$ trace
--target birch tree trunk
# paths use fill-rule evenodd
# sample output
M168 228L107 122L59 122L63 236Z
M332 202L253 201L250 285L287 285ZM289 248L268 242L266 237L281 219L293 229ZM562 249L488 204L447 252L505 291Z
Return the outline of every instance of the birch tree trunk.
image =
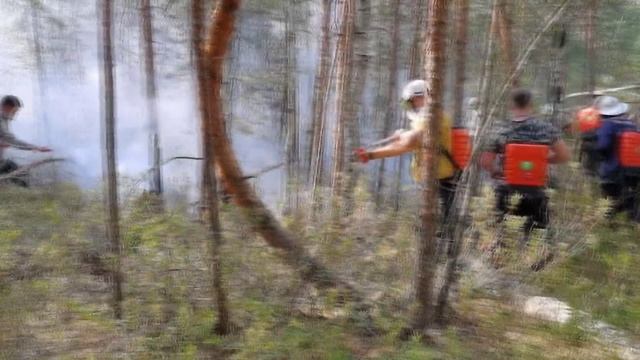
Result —
M146 82L147 111L149 131L149 141L150 161L152 170L149 184L151 193L158 195L162 195L163 191L161 168L161 151L160 147L158 118L157 99L156 69L155 62L153 26L153 16L151 6L151 0L141 0L141 16L145 74Z
M222 275L221 252L223 241L219 216L219 204L215 162L216 158L214 147L212 143L211 120L212 112L211 105L208 101L210 88L212 87L211 78L206 68L204 55L202 51L204 28L204 17L203 0L192 0L192 47L195 53L195 60L199 97L200 110L202 119L201 126L203 153L203 201L207 206L206 218L208 225L210 239L209 244L209 250L211 261L212 286L214 299L216 303L217 321L213 329L215 333L222 335L230 333L231 329L231 322L226 289Z
M447 15L450 0L429 0L429 13L425 43L425 61L424 74L427 85L426 97L430 100L426 104L427 127L423 137L423 146L422 150L424 162L423 205L421 216L421 222L420 237L418 247L418 255L416 289L416 299L417 307L411 323L411 329L421 332L431 325L433 320L433 296L434 278L436 267L436 251L437 241L436 234L438 222L438 184L437 180L438 156L438 139L440 120L442 115L443 79L446 69L445 54Z
M112 287L112 303L114 315L117 319L122 319L122 309L121 304L123 299L121 265L121 247L119 223L118 192L116 153L116 142L115 133L116 129L115 106L114 63L112 33L112 25L113 9L111 0L99 0L98 5L101 17L101 62L102 68L101 77L103 129L103 143L104 147L103 174L105 186L105 204L107 212L106 231L109 242L110 253L113 258L110 283Z
M320 62L317 71L314 83L314 92L312 114L312 127L309 151L309 177L314 195L323 177L324 139L326 126L326 104L329 90L331 58L330 56L331 48L331 40L330 27L332 4L332 0L323 0L322 35L320 54Z
M208 77L206 90L203 94L203 102L207 104L208 117L203 119L211 132L211 142L216 155L215 162L219 170L220 177L233 200L239 207L243 209L246 220L250 222L256 232L272 247L279 250L286 263L293 267L304 281L310 282L321 288L338 288L345 291L356 301L361 301L360 297L351 285L338 278L323 265L314 258L302 247L294 236L283 228L245 180L236 157L226 134L220 94L224 61L234 29L236 12L240 4L240 0L219 0L213 14L207 42L204 51L206 73Z

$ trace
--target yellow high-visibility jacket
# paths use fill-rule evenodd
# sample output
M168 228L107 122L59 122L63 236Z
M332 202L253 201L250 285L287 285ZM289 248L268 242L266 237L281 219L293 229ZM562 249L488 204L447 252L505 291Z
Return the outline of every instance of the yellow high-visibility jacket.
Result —
M451 132L452 124L451 118L447 114L443 112L440 127L439 141L442 148L447 150L451 155L452 151L452 136ZM439 180L450 178L454 176L456 169L447 156L443 154L439 154L438 172L437 176ZM421 182L424 178L424 170L421 165L423 156L422 149L418 149L414 153L411 165L411 174L415 182ZM411 126L412 130L425 130L427 123L423 120L421 121L412 121Z

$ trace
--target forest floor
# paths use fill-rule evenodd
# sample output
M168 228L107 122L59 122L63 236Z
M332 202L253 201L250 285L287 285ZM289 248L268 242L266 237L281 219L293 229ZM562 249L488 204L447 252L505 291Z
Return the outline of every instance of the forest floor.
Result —
M357 283L374 305L373 316L377 333L364 331L363 320L340 303L334 291L320 292L303 284L280 260L279 255L257 238L232 206L223 206L224 266L233 320L239 331L224 338L211 334L215 318L208 269L207 240L205 228L190 216L187 204L160 213L137 193L123 193L123 227L125 289L124 318L116 322L110 309L110 288L107 283L109 258L101 257L105 244L100 195L68 185L28 190L4 187L0 191L0 225L0 359L109 359L114 358L253 359L630 359L624 348L640 343L640 282L635 280L640 268L640 232L620 219L614 227L602 220L605 204L574 190L552 194L559 242L557 259L539 274L528 271L526 265L535 258L540 238L534 238L527 254L516 254L514 242L501 253L502 262L497 269L476 249L465 249L463 265L465 271L456 292L451 327L433 332L431 344L417 338L404 342L396 340L411 310L417 204L409 205L400 213L377 211L365 191L357 191L355 213L332 227L323 218L305 222L306 214L283 219L313 253L342 276ZM532 296L550 296L567 303L575 310L564 323L525 314L522 304ZM490 243L494 233L487 211L492 205L487 192L475 204L477 249L482 249ZM509 219L506 239L516 239L520 219Z

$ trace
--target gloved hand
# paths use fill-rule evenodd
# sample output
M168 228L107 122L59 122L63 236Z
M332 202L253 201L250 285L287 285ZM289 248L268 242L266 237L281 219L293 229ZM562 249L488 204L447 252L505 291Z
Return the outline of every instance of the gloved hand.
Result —
M354 160L363 164L364 164L368 163L370 159L370 154L365 148L361 147L357 149L355 149L353 154L354 156Z

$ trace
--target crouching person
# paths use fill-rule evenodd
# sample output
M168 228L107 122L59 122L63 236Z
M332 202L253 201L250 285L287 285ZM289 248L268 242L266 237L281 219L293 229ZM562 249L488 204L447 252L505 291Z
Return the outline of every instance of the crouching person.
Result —
M513 91L511 98L511 118L506 125L497 130L486 151L482 154L481 167L491 174L496 183L496 206L498 223L502 222L508 213L526 218L520 243L522 247L528 243L532 231L536 228L547 229L549 225L549 200L546 192L549 164L560 164L570 161L570 150L561 138L561 131L549 123L539 119L534 115L531 91L521 89ZM530 267L535 271L540 270L553 259L553 253L549 248L553 237L548 230L545 236L546 245L544 255ZM520 199L514 210L510 212L510 200L515 195L519 195ZM491 250L492 252L505 245L499 235Z

